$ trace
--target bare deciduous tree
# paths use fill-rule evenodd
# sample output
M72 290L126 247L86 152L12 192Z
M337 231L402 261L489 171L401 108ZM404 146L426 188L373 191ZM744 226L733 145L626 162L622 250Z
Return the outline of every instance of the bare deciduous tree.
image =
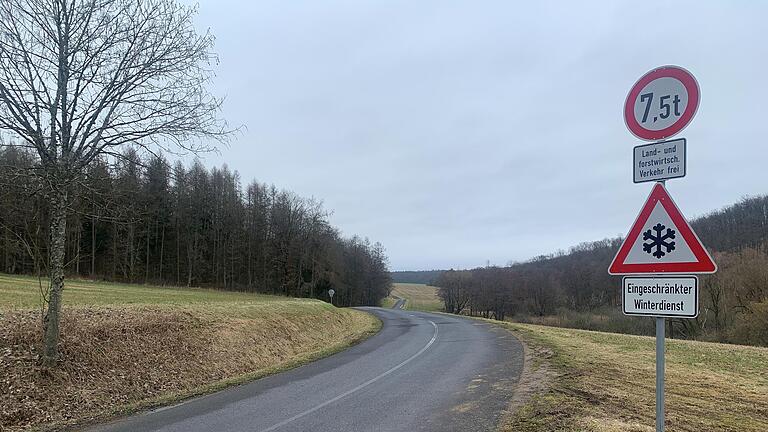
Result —
M45 329L43 363L48 366L55 365L58 357L59 323L63 287L67 212L70 186L96 157L121 157L123 146L130 145L155 154L158 150L194 152L210 150L206 142L224 141L229 135L226 125L218 116L221 102L206 90L216 58L212 52L213 35L196 33L193 23L195 10L171 0L3 0L0 4L0 131L18 137L21 146L34 149L39 157L50 210L50 236L49 259L50 283L49 303L44 320Z

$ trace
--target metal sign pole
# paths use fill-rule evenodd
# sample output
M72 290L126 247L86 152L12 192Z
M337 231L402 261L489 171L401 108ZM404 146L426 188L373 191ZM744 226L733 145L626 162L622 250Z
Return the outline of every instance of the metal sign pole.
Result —
M665 318L657 316L656 321L656 432L664 432L664 403L665 367Z
M664 432L665 404L664 398L665 372L665 318L657 316L656 321L656 432ZM657 183L665 185L665 179Z

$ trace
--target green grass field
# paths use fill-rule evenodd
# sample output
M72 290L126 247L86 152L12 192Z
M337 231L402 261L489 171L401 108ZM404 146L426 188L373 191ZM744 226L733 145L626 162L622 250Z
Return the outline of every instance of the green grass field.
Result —
M396 301L395 297L406 299L405 309L425 311L431 312L443 310L443 303L437 295L437 288L423 284L394 283L391 297L386 298L382 303L382 307L392 307Z
M314 303L316 300L300 299L289 299L285 297L194 288L162 287L146 285L126 284L67 279L63 295L64 305L81 306L148 304L161 305L186 305L241 302L254 303L287 303L296 306L306 303ZM41 303L40 286L38 279L33 277L0 274L0 308L26 309L39 307ZM43 279L42 284L48 284Z
M502 430L512 432L553 431L593 431L598 432L653 431L655 422L655 338L522 324L499 323L511 330L528 344L532 355L529 362L530 372L546 381L548 389L538 394L507 421ZM768 430L768 349L764 348L668 339L666 357L666 423L668 432L730 431L755 432Z

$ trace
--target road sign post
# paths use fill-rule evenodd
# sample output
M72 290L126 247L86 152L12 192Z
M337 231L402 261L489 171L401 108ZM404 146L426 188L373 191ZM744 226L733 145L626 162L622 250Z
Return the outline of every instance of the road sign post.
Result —
M665 340L665 317L694 318L698 315L698 279L690 274L716 272L716 265L666 190L664 180L686 176L686 140L684 138L636 146L633 155L633 183L656 181L651 193L609 267L609 273L613 275L630 275L622 279L622 306L625 314L654 317L656 326L656 432L664 432ZM664 66L646 73L632 87L625 100L624 111L625 124L633 135L645 141L657 141L672 137L688 125L697 112L700 96L698 82L688 71L676 66Z
M665 376L665 317L657 317L656 320L656 428L657 432L664 432L665 404L664 398Z

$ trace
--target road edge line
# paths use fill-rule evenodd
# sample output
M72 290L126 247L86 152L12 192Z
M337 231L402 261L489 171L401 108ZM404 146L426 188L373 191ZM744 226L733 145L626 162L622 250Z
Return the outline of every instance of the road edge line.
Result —
M427 320L434 328L434 332L432 337L429 342L416 353L407 359L395 366L373 378L363 383L352 389L322 403L312 408L262 430L259 432L270 432L278 429L327 406L355 393L387 376L411 362L425 352L428 348L432 346L438 337L439 331L437 324L431 320Z

